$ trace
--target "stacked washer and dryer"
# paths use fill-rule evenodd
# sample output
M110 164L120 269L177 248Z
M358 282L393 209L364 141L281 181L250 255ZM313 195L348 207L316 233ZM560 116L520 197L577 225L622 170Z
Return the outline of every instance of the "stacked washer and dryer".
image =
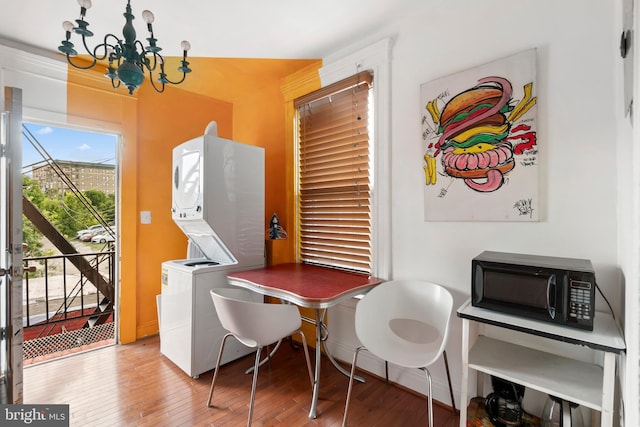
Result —
M188 375L195 378L214 367L222 340L226 332L221 326L209 293L210 289L229 286L226 277L230 272L263 267L265 263L264 238L264 149L218 137L216 122L210 122L203 136L182 143L173 149L172 218L189 239L189 247L186 259L167 261L162 264L162 290L159 298L160 351ZM223 363L230 362L253 351L233 339L225 345ZM256 293L256 301L262 301L262 296Z

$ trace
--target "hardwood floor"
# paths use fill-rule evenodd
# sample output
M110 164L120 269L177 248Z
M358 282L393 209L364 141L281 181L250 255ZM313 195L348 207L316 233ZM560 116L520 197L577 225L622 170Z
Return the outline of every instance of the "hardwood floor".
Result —
M213 399L214 408L207 407L206 402L212 377L211 371L195 379L189 377L159 352L159 337L154 336L126 345L112 346L26 367L24 371L24 404L69 404L71 426L246 426L252 377L243 373L252 364L253 354L221 367ZM340 426L342 421L348 378L341 374L323 357L320 395L317 419L308 419L308 413L312 394L302 351L283 344L269 365L264 365L259 372L253 421L253 426ZM428 425L426 399L364 373L367 382L355 384L349 414L349 426L407 426ZM458 426L458 416L454 416L449 408L434 404L435 426L450 427Z

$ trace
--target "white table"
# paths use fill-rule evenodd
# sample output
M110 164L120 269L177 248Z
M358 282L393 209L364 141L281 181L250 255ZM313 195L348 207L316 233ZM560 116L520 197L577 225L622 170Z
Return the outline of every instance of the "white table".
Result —
M593 332L523 318L472 306L470 299L458 309L457 314L463 320L462 339L462 381L460 427L466 426L470 370L475 370L479 377L483 373L499 377L548 394L579 404L601 413L601 426L612 426L613 419L616 355L625 351L626 347L619 328L610 313L596 312ZM491 325L545 338L591 348L603 352L603 366L553 354L548 352L486 336L485 325ZM482 383L478 377L478 396L482 393L480 388Z

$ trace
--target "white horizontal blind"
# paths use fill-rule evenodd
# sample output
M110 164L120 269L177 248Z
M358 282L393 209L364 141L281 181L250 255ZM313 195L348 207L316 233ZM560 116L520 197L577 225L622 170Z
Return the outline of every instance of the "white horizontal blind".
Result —
M299 149L298 180L299 202L298 210L299 240L298 250L299 258L303 262L345 269L370 274L372 258L371 251L371 146L369 138L369 100L372 77L370 73L364 72L296 100L295 105L298 113Z

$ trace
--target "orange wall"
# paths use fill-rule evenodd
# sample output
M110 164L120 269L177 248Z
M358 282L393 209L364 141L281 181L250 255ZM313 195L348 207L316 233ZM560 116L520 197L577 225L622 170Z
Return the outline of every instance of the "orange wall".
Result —
M161 292L161 262L173 259L182 259L186 257L187 239L171 219L172 181L172 149L179 144L203 134L208 123L213 120L217 122L219 135L226 138L232 138L232 126L233 106L229 103L170 87L161 94L156 93L148 84L140 88L138 105L137 172L138 191L137 202L137 211L151 211L153 223L146 225L138 223L136 229L130 230L121 229L122 238L129 232L135 232L137 236L136 262L137 266L137 280L135 284L137 301L136 338L157 333L158 329L155 298ZM124 289L125 271L122 275Z
M317 71L323 62L319 60L238 59L230 58L207 59L197 58L190 61L193 69L212 77L207 79L193 79L182 85L185 89L207 94L232 102L234 107L233 132L235 140L265 148L265 185L266 189L265 212L265 229L273 213L277 213L281 224L290 234L291 238L285 241L268 242L268 248L273 249L272 259L274 263L295 261L293 231L293 177L290 170L293 164L293 150L292 139L293 133L292 98L290 103L285 99L295 93L296 97L321 87ZM300 74L304 75L306 79L300 87Z
M146 81L131 97L122 89L115 92L100 74L69 69L68 98L69 121L80 125L117 132L122 135L120 170L121 185L119 222L120 230L120 342L127 343L158 331L155 297L161 290L161 263L166 260L184 258L186 249L186 238L171 220L171 149L180 143L203 134L206 124L216 119L220 136L266 148L266 190L265 227L273 211L288 219L288 187L286 171L287 131L285 102L280 88L284 77L311 65L317 70L318 60L227 59L197 58L190 61L194 71L182 86L166 88L163 94L156 94ZM152 224L140 224L139 212L144 210L152 213ZM286 261L292 251L287 250L281 258Z

